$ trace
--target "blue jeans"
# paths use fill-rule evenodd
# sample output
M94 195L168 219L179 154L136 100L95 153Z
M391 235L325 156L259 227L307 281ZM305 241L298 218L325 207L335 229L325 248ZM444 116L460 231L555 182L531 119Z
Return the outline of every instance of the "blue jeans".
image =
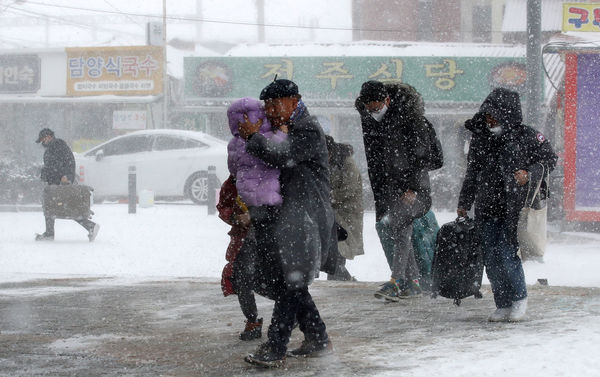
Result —
M518 246L515 235L511 233L516 232L516 227L511 227L505 219L484 219L480 224L480 232L482 248L487 276L491 284L495 302L497 308L508 308L512 306L512 302L527 298L527 291L524 273L520 258L517 256Z

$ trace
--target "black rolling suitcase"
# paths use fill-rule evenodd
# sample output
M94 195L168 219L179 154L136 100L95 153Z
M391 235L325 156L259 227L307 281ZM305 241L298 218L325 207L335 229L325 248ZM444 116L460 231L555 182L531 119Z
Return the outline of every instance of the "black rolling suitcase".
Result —
M71 219L80 220L90 218L93 213L90 209L91 203L91 194L92 188L84 185L70 184L65 185L49 185L44 188L43 197L43 208L44 216L59 219Z
M434 257L432 267L432 297L440 296L453 299L456 305L460 305L461 300L469 296L482 297L480 291L484 266L480 243L476 232L474 220L469 218L459 218L454 221L443 225L438 232Z

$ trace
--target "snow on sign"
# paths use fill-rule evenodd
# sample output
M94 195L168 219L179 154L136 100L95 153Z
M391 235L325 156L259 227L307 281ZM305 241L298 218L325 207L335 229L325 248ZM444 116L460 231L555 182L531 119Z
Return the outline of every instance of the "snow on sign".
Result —
M67 54L67 94L73 96L102 95L108 94L119 95L154 95L162 92L163 59L163 48L154 46L128 46L126 47L105 47L69 48L65 49Z
M0 93L30 93L37 92L40 88L40 58L36 55L0 55Z
M564 203L567 219L581 221L600 221L600 170L598 166L598 157L600 149L600 125L598 121L600 117L600 82L597 78L600 74L600 54L586 53L568 53L565 57L566 72L565 79L565 153L564 168L565 174Z
M147 116L145 111L127 111L113 111L113 129L132 130L141 130L146 129L146 124Z

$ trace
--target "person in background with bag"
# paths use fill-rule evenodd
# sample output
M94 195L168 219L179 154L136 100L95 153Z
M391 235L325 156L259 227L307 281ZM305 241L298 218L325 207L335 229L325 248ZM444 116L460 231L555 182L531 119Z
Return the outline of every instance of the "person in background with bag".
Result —
M532 184L532 176L540 174L540 170L550 172L556 165L557 157L547 139L538 131L522 123L521 103L518 93L504 88L496 88L486 98L475 116L465 122L465 126L472 134L467 160L467 168L458 203L457 213L458 217L465 217L473 204L475 204L475 218L480 238L487 275L492 287L496 309L487 319L492 322L511 321L520 321L525 317L527 306L527 292L524 273L521 261L517 255L518 249L517 227L520 213ZM543 187L541 195L548 196L548 187Z
M422 98L415 88L407 84L384 84L378 81L368 81L362 84L359 97L355 100L355 106L360 115L369 176L374 196L376 213L376 227L383 246L392 240L393 244L393 255L391 267L391 280L387 282L375 293L375 297L393 301L420 296L422 292L419 282L419 273L411 240L413 220L426 214L431 206L431 191L428 171L441 167L443 160L441 146L433 128L424 116L424 106Z
M36 143L41 143L44 148L46 148L43 158L44 164L41 171L41 179L49 185L64 185L73 184L75 179L75 171L76 165L73 153L64 140L55 137L53 131L48 128L44 128L39 133ZM51 216L45 216L46 229L44 233L36 235L35 241L50 241L54 240L54 232L55 218ZM87 230L88 234L88 238L90 242L94 241L98 233L100 226L87 218L74 220Z

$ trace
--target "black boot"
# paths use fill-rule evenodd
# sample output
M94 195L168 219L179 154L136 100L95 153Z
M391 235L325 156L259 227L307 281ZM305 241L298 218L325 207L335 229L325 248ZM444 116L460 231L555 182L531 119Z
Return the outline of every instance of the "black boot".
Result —
M285 353L281 354L277 353L273 348L269 342L261 344L253 354L250 354L244 358L245 361L251 364L259 366L265 368L278 368L283 366L285 362Z

